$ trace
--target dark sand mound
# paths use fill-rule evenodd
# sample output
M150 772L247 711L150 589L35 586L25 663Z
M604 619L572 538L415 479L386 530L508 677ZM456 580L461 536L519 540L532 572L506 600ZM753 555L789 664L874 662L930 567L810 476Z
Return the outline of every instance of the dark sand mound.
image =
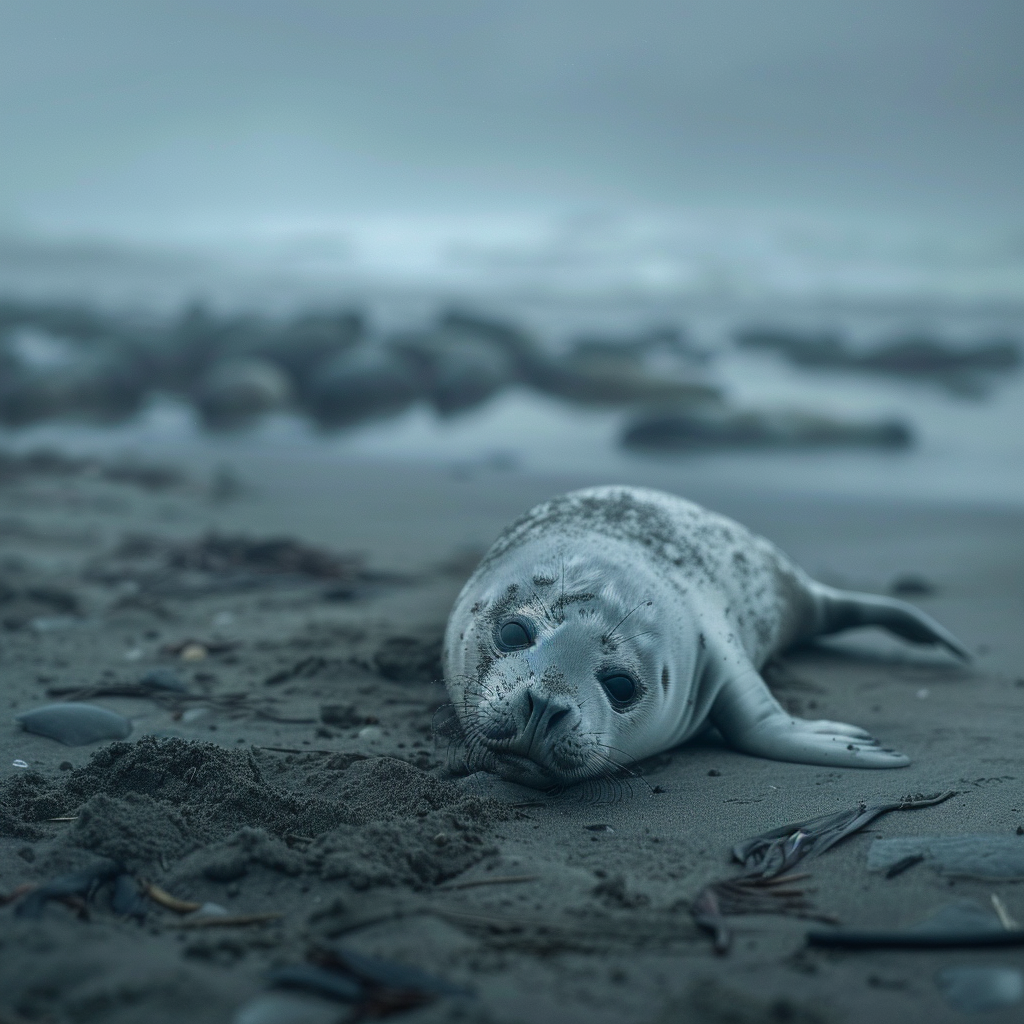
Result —
M115 743L95 753L86 766L54 780L36 772L13 776L0 790L0 833L26 839L39 833L33 823L78 815L59 845L113 858L130 870L145 871L187 857L173 875L227 882L239 879L253 862L292 876L308 873L331 879L347 878L355 888L397 884L417 886L436 884L465 870L486 855L485 829L512 813L502 804L466 794L455 785L434 778L406 762L386 757L291 758L293 764L257 748L242 752L203 742L145 737L136 743Z

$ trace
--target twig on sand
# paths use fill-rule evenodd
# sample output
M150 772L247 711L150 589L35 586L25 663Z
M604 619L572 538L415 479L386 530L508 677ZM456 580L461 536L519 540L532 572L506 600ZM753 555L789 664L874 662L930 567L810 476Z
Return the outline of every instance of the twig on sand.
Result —
M531 882L539 879L540 875L521 875L499 876L489 878L475 879L436 887L438 891L447 891L465 889L484 886L506 884L513 884Z
M37 888L36 883L23 883L8 893L0 893L0 907L4 906L16 900Z
M332 750L321 748L297 748L255 745L255 750L289 754L314 754L322 756L333 756L339 754L344 754L348 752L341 750Z
M989 896L994 909L1004 930L1009 931L1016 931L1020 929L1020 925L1015 920L1010 913L1001 899L997 894L993 893Z
M143 891L151 900L168 909L180 914L192 913L200 909L203 904L196 902L182 900L174 896L152 883L144 880L142 884Z
M183 920L169 923L166 927L181 929L201 929L205 928L245 926L267 923L281 919L285 916L283 912L271 912L240 915L215 915L187 918Z

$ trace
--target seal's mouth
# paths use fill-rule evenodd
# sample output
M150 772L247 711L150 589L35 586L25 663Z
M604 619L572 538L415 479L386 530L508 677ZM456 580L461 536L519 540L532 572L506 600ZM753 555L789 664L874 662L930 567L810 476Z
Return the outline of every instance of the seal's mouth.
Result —
M548 768L525 756L505 751L506 752L492 752L488 769L507 781L540 789L549 789L564 782Z

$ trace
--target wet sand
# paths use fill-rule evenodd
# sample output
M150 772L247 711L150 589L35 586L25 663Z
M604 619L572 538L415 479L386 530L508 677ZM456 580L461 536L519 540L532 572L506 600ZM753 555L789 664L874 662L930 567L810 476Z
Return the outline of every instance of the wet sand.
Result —
M539 795L481 777L442 779L430 722L445 699L435 661L447 610L479 553L504 524L544 496L605 479L529 474L487 464L442 468L351 463L334 468L253 455L236 466L242 489L210 488L211 466L188 463L185 481L156 491L92 474L30 474L0 485L0 679L6 723L0 726L0 895L110 857L183 900L218 903L232 915L280 913L268 924L188 928L189 918L151 903L143 923L114 915L104 890L86 919L54 901L37 921L15 916L16 901L0 909L0 1021L329 1021L344 1016L342 1004L265 995L268 968L302 962L310 948L331 941L417 966L475 990L405 1014L405 1020L703 1022L959 1020L935 984L936 971L952 965L998 964L1024 968L1024 950L836 953L804 948L807 921L782 917L740 918L732 953L719 957L689 916L688 904L706 882L732 873L730 844L769 828L870 800L955 788L958 796L935 808L889 815L808 865L815 907L854 928L905 927L954 899L988 902L996 891L1016 920L1024 920L1021 885L944 878L920 864L890 880L865 868L872 837L983 832L1012 836L1024 823L1024 511L1010 507L857 501L696 485L683 465L639 466L631 482L666 487L733 516L773 539L821 580L881 592L900 576L920 576L934 591L913 599L957 633L978 656L972 666L865 631L787 656L778 694L796 713L855 722L912 756L912 766L896 772L838 771L752 759L707 739L643 764L642 777L598 794ZM186 697L88 696L89 701L130 717L134 730L127 743L69 747L19 730L13 715L87 688L132 686L154 668L172 669L189 688ZM197 560L195 541L210 531L280 536L364 558L334 573L220 569ZM127 534L158 537L144 558L117 546ZM994 1022L1019 1019L1019 1005L989 1014Z

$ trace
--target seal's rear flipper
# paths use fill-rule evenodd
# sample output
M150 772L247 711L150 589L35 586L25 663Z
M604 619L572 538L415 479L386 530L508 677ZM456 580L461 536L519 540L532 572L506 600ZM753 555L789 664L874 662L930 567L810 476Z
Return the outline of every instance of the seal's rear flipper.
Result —
M907 602L893 598L846 591L815 583L813 591L820 614L818 634L828 634L859 626L874 625L881 626L912 642L922 644L940 644L965 661L971 660L970 652L956 637L924 612Z

